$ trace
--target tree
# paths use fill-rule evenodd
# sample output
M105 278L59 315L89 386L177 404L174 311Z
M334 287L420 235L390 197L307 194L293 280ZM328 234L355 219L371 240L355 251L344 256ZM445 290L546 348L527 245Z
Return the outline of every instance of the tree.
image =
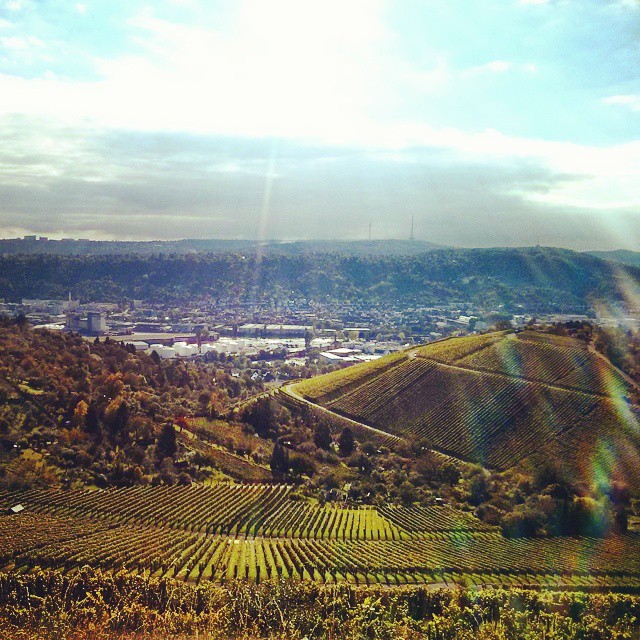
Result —
M123 400L117 398L109 404L105 413L105 421L112 437L116 437L125 433L128 426L130 411L127 403Z
M259 436L264 437L277 432L277 422L274 408L270 399L266 398L261 398L252 404L250 408L243 414L243 421L251 425Z
M88 410L88 405L84 400L80 400L76 406L74 410L73 416L71 422L71 426L81 428L85 426L86 422L86 418Z
M280 443L275 443L270 463L270 467L272 472L275 477L281 477L287 474L289 470L289 457L288 452Z
M88 406L85 418L85 430L92 435L94 441L98 443L102 441L103 435L99 412L95 402L91 402Z
M22 330L26 328L29 324L27 317L23 312L20 312L16 314L15 319L15 323L18 328Z
M206 412L210 419L215 419L220 417L224 414L225 408L225 396L219 389L215 389L207 398L206 405Z
M168 422L163 426L158 439L157 449L158 453L158 457L162 459L167 458L173 458L173 457L177 451L177 440L175 428L171 422Z
M327 423L321 420L316 426L314 432L314 442L317 447L325 450L329 450L332 440L330 429Z
M409 482L405 480L399 488L399 495L401 499L404 506L412 506L417 498L417 492L415 486Z
M174 466L173 461L170 457L166 457L160 465L160 477L162 481L166 484L171 485L175 484L176 480L176 471Z
M470 487L469 501L472 505L477 506L486 500L488 496L488 480L484 473L480 472L473 476Z
M352 432L349 427L345 427L342 431L339 437L338 443L339 449L341 455L346 456L350 455L353 451L355 446L355 440Z
M513 326L510 320L506 319L502 319L504 320L499 320L495 323L494 327L496 331L505 331L505 330L509 331L513 329Z
M628 513L627 509L623 508L619 508L614 511L613 526L613 530L617 533L626 533L628 530L628 526L629 522Z

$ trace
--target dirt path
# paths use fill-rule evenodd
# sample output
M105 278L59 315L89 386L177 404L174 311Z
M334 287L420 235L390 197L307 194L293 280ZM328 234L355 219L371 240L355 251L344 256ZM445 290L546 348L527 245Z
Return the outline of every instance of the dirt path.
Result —
M533 378L529 378L487 369L475 368L452 364L445 363L433 360L440 366L455 370L493 376L513 380L518 380L523 382L534 383L554 389L579 393L590 396L601 397L605 398L610 396L605 393L598 393L578 387L564 385L557 383L552 383Z
M610 360L606 358L603 354L596 350L595 346L591 343L587 346L587 350L606 362L608 364L631 386L638 392L640 393L640 385L632 378L622 370L614 365Z
M403 438L346 417L330 410L320 405L310 401L294 391L292 385L284 385L279 389L280 393L288 395L295 400L302 402L321 412L326 413L330 415L352 424L356 427L363 429L392 440L399 442L403 440Z
M329 415L330 417L337 418L352 424L356 427L383 437L394 442L406 442L405 438L390 433L370 426L346 417L308 400L293 390L291 385L283 385L278 391L283 394L288 395L293 399L304 403L311 407ZM433 448L431 452L444 461L450 461L456 464L467 464L468 462L462 459L443 452Z

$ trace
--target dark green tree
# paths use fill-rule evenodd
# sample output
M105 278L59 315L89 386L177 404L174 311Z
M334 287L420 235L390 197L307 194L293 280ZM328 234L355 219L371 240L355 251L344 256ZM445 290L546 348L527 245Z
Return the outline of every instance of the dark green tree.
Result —
M275 443L270 463L270 468L275 478L280 478L286 475L289 471L289 458L288 451L279 443Z
M96 434L100 432L101 428L100 419L99 413L95 402L91 402L88 406L86 415L85 416L85 429L88 433L92 434Z
M332 441L330 429L327 423L321 420L316 426L314 432L314 442L317 447L326 450L330 448Z
M115 438L123 436L126 433L129 421L130 411L126 402L122 401L114 413L109 418L107 422L107 426L112 437Z
M169 458L173 458L173 457L177 451L177 438L175 428L171 422L166 422L163 427L158 438L157 451L159 459Z
M254 429L256 433L262 437L267 437L277 433L277 421L275 411L271 400L267 398L261 398L252 404L250 408L244 412L242 417L243 421L251 425Z
M339 437L338 443L339 449L341 455L346 456L350 455L353 451L355 446L355 440L352 432L349 427L345 427L342 431Z

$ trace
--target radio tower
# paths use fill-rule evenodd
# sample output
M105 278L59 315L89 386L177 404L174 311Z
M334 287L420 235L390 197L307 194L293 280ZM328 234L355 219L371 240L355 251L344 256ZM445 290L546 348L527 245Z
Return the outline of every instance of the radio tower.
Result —
M372 238L371 235L372 224L370 220L369 224L369 228L368 239L370 242Z
M415 240L414 235L414 217L412 214L411 222L411 226L410 241L412 242Z

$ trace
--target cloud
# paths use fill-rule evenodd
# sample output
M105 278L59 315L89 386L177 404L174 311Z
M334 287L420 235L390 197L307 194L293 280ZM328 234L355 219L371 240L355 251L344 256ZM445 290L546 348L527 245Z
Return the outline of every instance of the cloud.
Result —
M9 11L17 12L23 9L24 3L20 0L6 0L4 3L4 8Z
M529 232L542 242L562 228L567 243L584 243L588 232L605 239L606 218L627 220L630 230L640 199L640 156L626 112L608 105L638 110L638 87L634 77L637 35L633 13L619 3L549 3L543 11L491 0L481 5L454 0L427 2L407 0L404 11L383 0L309 2L287 0L204 3L176 0L150 5L114 1L106 12L102 5L68 4L25 4L4 27L5 55L0 61L0 192L6 228L49 226L42 231L113 233L115 223L123 236L148 237L149 233L252 236L258 227L273 140L279 140L267 231L273 235L327 234L330 227L352 237L367 228L369 220L389 234L403 236L408 212L423 218L431 239L451 244L498 243L523 242ZM585 220L578 233L565 221Z
M31 49L35 47L40 48L44 46L43 41L34 36L28 36L24 37L20 36L9 36L0 38L0 44L3 48L17 52Z
M180 133L102 132L89 137L85 131L17 118L5 123L0 144L0 194L3 204L3 236L18 228L59 237L118 237L134 239L194 237L257 237L268 173L273 172L270 203L266 213L264 237L366 238L370 221L375 237L406 237L411 216L415 217L417 237L447 244L476 246L532 244L533 238L543 244L558 244L560 238L575 248L603 247L611 236L629 242L633 237L633 216L622 210L615 220L627 220L612 227L610 212L575 210L553 200L553 195L580 183L582 176L550 169L533 156L487 156L477 152L498 139L489 137L464 156L447 148L418 146L390 150L306 144L282 139L276 148L271 140L197 135ZM269 164L275 148L275 164Z
M602 100L603 104L616 105L626 107L633 111L640 111L640 95L628 95L616 95L607 97Z
M346 5L336 0L315 4L278 0L267 4L251 0L243 3L231 32L221 32L210 26L185 25L157 18L145 10L128 21L129 31L139 51L113 57L93 56L97 78L76 82L59 75L24 78L14 73L0 75L0 93L5 97L0 108L3 113L23 113L69 120L92 120L100 126L146 130L180 130L241 135L341 136L366 108L370 88L376 79L365 71L375 64L374 42L383 36L379 19L380 1L355 0ZM14 49L27 43L25 39L7 39Z
M533 63L515 63L504 60L494 60L484 64L478 65L464 70L459 74L462 78L486 73L501 74L509 72L517 72L534 73L538 71L537 65Z

